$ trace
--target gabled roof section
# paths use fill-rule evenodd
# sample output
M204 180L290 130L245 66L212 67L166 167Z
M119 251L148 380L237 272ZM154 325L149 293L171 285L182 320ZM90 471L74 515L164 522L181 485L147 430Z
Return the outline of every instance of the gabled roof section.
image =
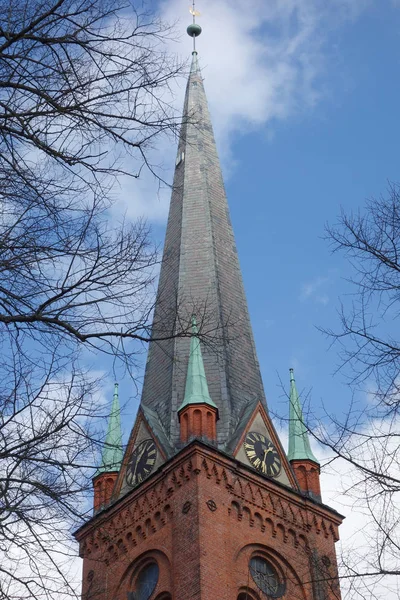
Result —
M288 460L310 460L318 464L318 461L315 457L311 449L307 429L304 422L301 406L294 376L294 371L291 367L290 372L290 402L289 425L289 433L288 456Z
M162 424L159 419L157 413L142 404L139 407L136 417L134 426L131 432L118 476L113 493L113 499L114 501L132 491L132 488L126 484L126 473L132 453L136 446L145 440L152 439L156 446L157 450L156 461L152 471L154 471L169 458L173 456L175 452L171 446Z
M123 456L121 421L118 388L118 384L115 382L113 400L108 423L108 427L106 437L103 448L101 463L96 473L97 476L101 473L119 471Z
M233 454L238 445L241 440L246 429L254 414L258 404L258 400L256 399L249 402L243 408L238 420L237 425L226 446L225 451L229 454Z
M264 406L260 401L246 407L232 441L234 440L236 446L230 445L228 453L234 455L236 459L245 464L252 466L247 457L244 448L244 444L246 436L249 432L255 432L262 435L271 441L275 446L280 457L282 469L279 475L275 478L269 478L271 481L276 480L283 484L298 490L298 485L291 466L275 429Z
M156 412L146 406L142 402L141 406L141 410L146 421L151 431L154 435L159 444L164 452L165 456L169 458L172 456L174 452L164 428Z

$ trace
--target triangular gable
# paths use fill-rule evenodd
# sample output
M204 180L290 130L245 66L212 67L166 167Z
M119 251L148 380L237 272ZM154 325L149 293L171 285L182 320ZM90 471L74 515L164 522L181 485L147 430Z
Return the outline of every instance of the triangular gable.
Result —
M159 436L155 434L149 423L150 419L146 418L145 411L141 405L136 416L135 424L132 430L124 456L119 474L115 486L113 495L114 501L130 492L133 488L126 482L126 474L132 454L139 445L146 440L153 440L157 451L154 464L150 474L154 473L160 465L164 463L168 456L168 450L160 443Z
M285 452L273 425L262 403L258 401L252 413L249 417L235 446L232 450L232 455L241 462L253 468L260 474L260 471L256 469L249 459L244 445L248 434L253 432L262 435L268 440L272 442L278 452L281 463L281 470L279 474L274 477L268 477L268 479L282 483L293 488L298 489L298 485Z

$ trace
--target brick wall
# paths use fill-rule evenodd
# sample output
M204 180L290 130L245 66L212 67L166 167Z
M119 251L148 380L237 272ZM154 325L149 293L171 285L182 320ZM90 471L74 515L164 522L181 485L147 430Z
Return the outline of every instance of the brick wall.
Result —
M127 600L127 592L132 591L141 566L154 559L160 567L160 577L152 598L159 600L169 593L174 600L235 600L243 594L254 600L262 599L249 571L249 560L256 555L267 559L286 586L285 600L339 600L335 549L341 517L334 511L263 477L245 466L199 442L194 442L164 465L146 482L92 520L77 532L83 563L83 599L88 600Z

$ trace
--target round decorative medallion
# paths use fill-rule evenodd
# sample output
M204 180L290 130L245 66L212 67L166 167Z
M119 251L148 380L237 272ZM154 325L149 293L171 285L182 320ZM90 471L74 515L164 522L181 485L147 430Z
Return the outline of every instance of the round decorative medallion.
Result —
M211 499L206 502L206 503L211 512L215 512L217 510L217 506L214 500Z

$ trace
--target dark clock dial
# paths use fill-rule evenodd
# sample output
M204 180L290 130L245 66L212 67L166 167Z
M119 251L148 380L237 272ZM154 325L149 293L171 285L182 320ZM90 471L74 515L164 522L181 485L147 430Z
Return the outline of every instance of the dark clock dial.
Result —
M281 470L281 462L279 454L274 444L263 435L257 432L249 432L246 436L244 444L244 448L247 456L251 464L262 473L270 477L277 477Z
M154 441L150 439L147 439L138 444L132 453L126 472L126 480L129 486L133 487L142 482L151 472L156 461L157 451Z

